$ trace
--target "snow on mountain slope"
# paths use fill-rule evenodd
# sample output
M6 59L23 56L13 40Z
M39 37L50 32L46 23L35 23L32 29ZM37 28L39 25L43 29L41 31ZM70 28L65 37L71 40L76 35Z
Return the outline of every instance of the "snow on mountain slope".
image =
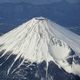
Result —
M29 21L25 23L24 23L18 27L11 31L0 37L0 53L2 53L3 50L3 54L1 54L0 55L0 59L4 57L6 55L7 55L6 59L2 62L1 61L0 66L4 64L4 62L8 60L9 59L11 55L15 55L16 56L13 61L8 70L8 74L15 63L20 57L23 58L22 60L17 67L17 68L14 69L14 71L22 65L25 60L32 62L30 63L37 62L35 63L40 63L45 60L47 63L47 68L48 66L48 62L51 61L52 61L60 67L58 68L62 68L66 71L70 73L73 73L80 76L80 61L79 63L80 59L79 57L80 53L80 36L77 35L68 30L47 19L42 17L36 17ZM10 53L10 54L8 53L9 51Z

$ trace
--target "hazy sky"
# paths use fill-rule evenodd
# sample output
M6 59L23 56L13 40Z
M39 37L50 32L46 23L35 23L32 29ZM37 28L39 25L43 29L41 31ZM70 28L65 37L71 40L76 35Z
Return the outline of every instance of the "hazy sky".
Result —
M55 2L66 1L70 3L80 3L80 0L0 0L0 3L9 2L15 2L13 3L19 2L23 2L21 1L30 3L35 4L50 4Z

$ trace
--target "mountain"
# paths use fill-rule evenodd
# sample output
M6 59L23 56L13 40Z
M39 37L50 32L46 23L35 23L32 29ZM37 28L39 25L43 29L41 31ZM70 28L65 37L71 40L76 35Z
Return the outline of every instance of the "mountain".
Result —
M79 78L80 74L80 69L79 71L80 65L80 36L66 29L52 21L47 19L48 18L40 17L36 17L24 23L18 27L5 34L0 37L0 69L1 73L0 74L0 80L24 80L28 78L30 80L60 80L58 79L65 80L77 80L78 77ZM2 79L3 73L5 77L3 77ZM11 77L12 76L14 77ZM16 79L17 78L19 79Z

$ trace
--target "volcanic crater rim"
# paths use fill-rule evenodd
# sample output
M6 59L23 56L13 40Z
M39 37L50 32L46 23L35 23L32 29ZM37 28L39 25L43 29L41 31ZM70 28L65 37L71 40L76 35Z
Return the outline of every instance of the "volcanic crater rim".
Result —
M40 20L38 21L47 20L47 18L41 17L35 17L35 20Z

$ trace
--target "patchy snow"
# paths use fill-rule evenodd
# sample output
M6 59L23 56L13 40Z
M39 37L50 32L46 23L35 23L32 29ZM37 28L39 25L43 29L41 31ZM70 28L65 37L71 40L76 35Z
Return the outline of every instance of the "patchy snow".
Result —
M25 23L24 23L18 27L11 31L7 33L0 37L0 45L3 45L0 48L0 53L2 50L6 50L0 57L1 59L8 51L12 51L11 55L10 53L6 60L10 58L9 57L13 54L17 56L16 57L12 64L11 65L8 70L8 74L10 70L18 59L21 56L23 59L19 66L17 67L19 67L23 64L24 60L27 60L31 62L32 63L34 62L39 63L45 60L47 63L47 68L48 66L48 62L51 61L55 62L59 67L60 69L61 67L65 70L70 73L74 73L75 74L80 75L80 65L75 63L73 59L72 62L72 64L69 64L67 60L70 57L74 58L74 56L80 55L80 36L77 35L55 23L45 18L41 17L37 18L37 17L29 21ZM75 51L76 54L72 55L71 56L72 50ZM14 70L16 70L15 68Z

